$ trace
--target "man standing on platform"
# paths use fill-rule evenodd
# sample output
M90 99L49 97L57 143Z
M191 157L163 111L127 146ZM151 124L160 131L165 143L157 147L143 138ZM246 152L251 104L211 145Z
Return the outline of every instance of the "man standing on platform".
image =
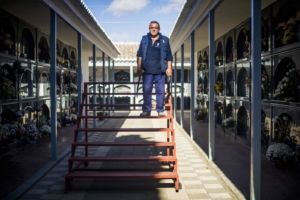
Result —
M137 55L137 72L138 76L143 76L143 99L144 101L142 109L144 111L139 115L144 117L150 115L152 108L152 93L153 83L155 84L156 98L156 111L158 112L158 116L165 116L164 111L164 105L165 85L166 75L171 77L172 73L172 59L173 59L168 37L165 36L160 33L160 24L156 21L151 21L149 27L149 33L142 37Z

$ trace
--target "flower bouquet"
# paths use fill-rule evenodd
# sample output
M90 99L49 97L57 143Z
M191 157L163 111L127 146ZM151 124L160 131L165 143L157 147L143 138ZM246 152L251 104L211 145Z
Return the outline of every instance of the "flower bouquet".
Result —
M207 109L203 107L199 107L201 108L196 108L195 111L195 119L198 120L205 120L205 119L207 115Z
M51 127L48 125L44 125L40 127L39 130L43 135L51 134Z
M248 40L251 38L250 31L247 29L245 28L241 31L243 31L245 38L243 45L243 56L244 58L250 56L251 50L251 42Z
M39 112L43 110L41 107L36 107L35 106L34 111Z
M276 36L277 34L276 40L279 46L290 44L299 41L299 35L300 17L300 11L298 11L295 16L292 17L286 21L285 21L278 23L277 27L276 28Z
M215 55L215 65L218 66L222 65L223 63L223 50L222 49L218 49L220 50L216 52Z
M70 83L71 92L74 93L76 93L77 87L78 86L73 83Z
M44 125L49 125L47 119L48 118L44 115L40 115L39 120L38 127L40 127Z
M69 126L73 123L73 119L71 115L70 116L69 112L65 112L64 114L63 121L65 125L65 126Z
M198 94L203 92L203 85L200 83L198 86L196 91Z
M218 94L222 94L224 89L223 86L223 81L217 81L215 84L215 92Z
M251 86L251 77L247 77L246 81L245 82L246 86L250 88Z
M70 65L71 69L76 69L78 64L78 60L74 59L71 58L70 61Z
M100 111L98 113L97 111L97 116L99 116L99 119L97 120L102 120L105 119L101 117L104 116L108 116L108 113L106 112L102 113L104 112Z
M39 132L39 131L34 123L32 123L24 125L26 130L26 135L28 138L30 143L32 143L41 138L41 136Z
M287 164L287 162L292 161L294 158L295 154L287 144L281 143L274 143L268 147L266 154L267 158L272 161L272 162L276 167L281 168Z
M12 39L11 38L10 34L7 33L1 29L0 32L0 50L3 51L8 51L12 50L14 43Z
M279 82L274 94L274 99L280 100L284 100L288 103L289 102L291 97L294 97L298 88L299 74L299 70L294 68L287 70L285 77Z
M77 116L77 112L75 107L73 105L71 108L71 113L76 114Z
M0 67L0 99L5 100L10 99L15 97L17 92L14 86L13 87L13 82L7 78L8 74L9 74L7 70L3 68Z
M0 124L0 146L4 146L9 144L13 142L15 139L19 139L22 137L26 130L25 129L20 123L16 122L14 122L10 123Z
M64 84L62 88L63 92L63 94L69 93L68 92L68 90L69 88L67 84Z
M71 113L70 116L72 120L72 123L76 124L77 119L77 115L73 113Z
M202 71L206 69L207 68L207 64L205 63L204 59L201 54L201 53L200 51L198 58L197 70L200 71Z

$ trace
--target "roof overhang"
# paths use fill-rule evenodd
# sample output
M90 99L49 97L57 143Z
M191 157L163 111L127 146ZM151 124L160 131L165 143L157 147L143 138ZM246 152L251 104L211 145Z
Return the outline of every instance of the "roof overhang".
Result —
M195 33L195 50L198 51L208 46L208 30L207 17L210 11L214 9L215 23L215 39L217 39L247 19L251 16L251 1L232 0L228 1L220 0L188 0L184 5L176 21L172 32L170 36L170 41L172 52L179 50L181 45L188 39L193 30ZM277 0L262 0L261 3L262 9L263 9Z
M28 1L20 0L1 0L0 6L4 9L21 19L50 34L50 9L52 9L58 14L57 31L57 38L67 44L77 48L77 32L79 32L92 44L93 44L111 58L116 58L120 53L116 46L113 43L82 0L32 0Z

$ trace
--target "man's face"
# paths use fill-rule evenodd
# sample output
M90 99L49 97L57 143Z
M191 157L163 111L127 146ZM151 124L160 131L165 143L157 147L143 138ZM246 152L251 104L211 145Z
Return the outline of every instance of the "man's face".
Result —
M159 28L157 23L151 23L149 27L149 31L152 36L157 36L159 32Z

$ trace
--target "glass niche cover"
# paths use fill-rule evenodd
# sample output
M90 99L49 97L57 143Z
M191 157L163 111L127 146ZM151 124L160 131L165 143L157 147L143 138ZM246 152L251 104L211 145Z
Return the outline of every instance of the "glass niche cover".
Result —
M46 96L50 96L50 77L48 72L46 71L41 71L40 76L39 74L38 89L39 97Z
M36 67L32 67L30 68L26 68L20 78L20 96L21 98L34 97L36 96L37 88L35 74L34 70L32 70Z

